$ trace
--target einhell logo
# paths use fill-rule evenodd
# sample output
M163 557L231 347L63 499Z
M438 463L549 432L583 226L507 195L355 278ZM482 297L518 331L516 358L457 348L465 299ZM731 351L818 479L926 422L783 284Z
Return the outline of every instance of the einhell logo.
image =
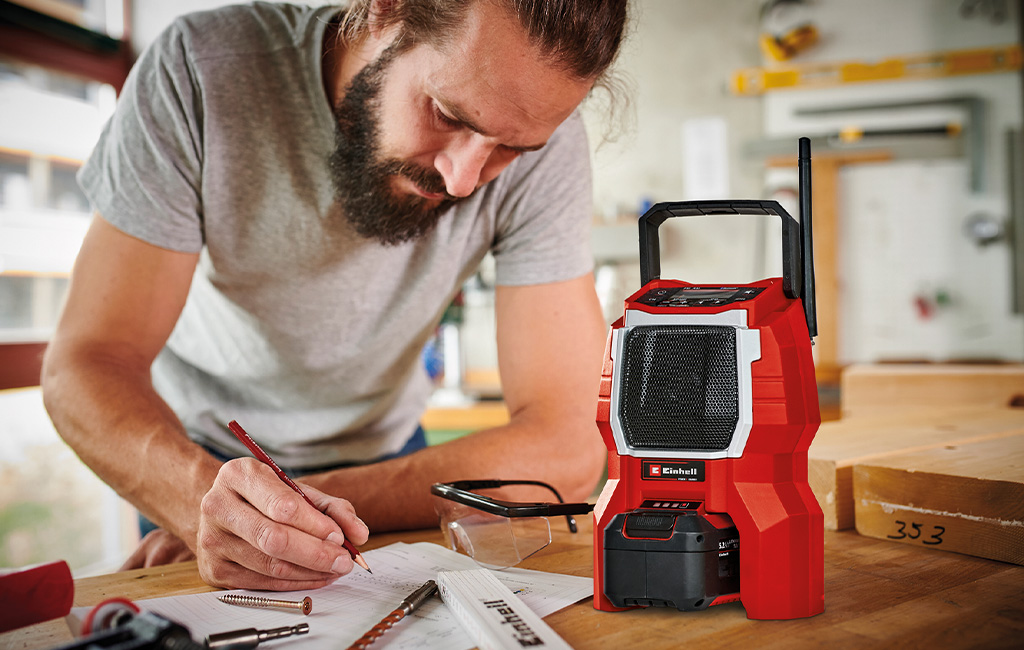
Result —
M534 631L528 625L513 608L503 600L492 600L488 601L482 601L486 608L495 610L500 618L500 625L510 624L512 630L510 634L515 641L522 647L539 646L545 645L544 640Z
M656 480L670 480L703 482L705 478L705 469L703 461L642 461L642 478Z

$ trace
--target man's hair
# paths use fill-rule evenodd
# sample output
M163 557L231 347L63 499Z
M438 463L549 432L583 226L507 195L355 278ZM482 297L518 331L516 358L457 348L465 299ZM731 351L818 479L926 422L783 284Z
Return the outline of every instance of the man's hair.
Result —
M599 81L614 61L623 38L627 19L627 0L377 0L382 8L379 14L371 16L374 0L352 0L343 18L339 35L343 42L350 44L358 43L367 35L371 22L382 28L402 25L398 49L405 49L419 43L445 45L454 37L469 7L475 2L492 2L517 18L530 40L550 62L578 79Z

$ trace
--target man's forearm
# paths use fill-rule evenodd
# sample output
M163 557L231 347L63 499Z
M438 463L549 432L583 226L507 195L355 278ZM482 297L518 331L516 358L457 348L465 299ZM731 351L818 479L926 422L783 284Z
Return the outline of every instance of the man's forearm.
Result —
M496 291L497 335L503 394L511 416L509 425L484 431L379 464L340 470L304 479L328 493L349 500L372 531L419 528L436 524L430 484L465 479L540 480L553 484L567 501L583 501L592 493L607 456L595 419L606 331L590 273L565 282L519 287L499 287Z
M566 436L566 431L513 420L512 424L479 432L442 445L427 448L410 455L375 464L343 469L301 479L328 493L349 500L373 532L430 527L437 521L429 488L432 483L468 479L524 479L543 480L555 486L567 501L583 501L592 493L604 464L606 452L595 425L581 424L577 432Z
M48 358L43 377L44 401L58 432L94 472L147 517L176 535L194 551L200 504L216 476L221 464L186 437L177 418L153 389L148 379L113 362L62 363L58 372ZM429 487L434 482L475 478L538 479L553 483L568 501L586 499L599 476L605 453L596 429L567 436L566 430L527 421L509 424L386 462L338 470L300 480L353 503L360 517L375 531L421 528L436 523Z
M215 479L220 463L186 437L179 420L152 388L148 371L142 373L112 359L91 358L61 350L59 344L48 352L42 379L44 403L58 432L85 463L102 479L147 517L179 537L194 551L201 499Z

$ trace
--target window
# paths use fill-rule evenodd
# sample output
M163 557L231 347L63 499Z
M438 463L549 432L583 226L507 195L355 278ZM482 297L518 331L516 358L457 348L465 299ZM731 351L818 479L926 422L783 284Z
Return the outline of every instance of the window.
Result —
M74 176L90 151L115 103L115 92L111 86L9 59L0 61L0 235L0 340L46 340L53 328L66 291L67 279L90 219L90 207Z
M70 272L90 220L90 208L74 177L94 145L115 104L116 91L126 76L129 62L127 44L119 40L123 18L121 0L22 0L0 4L0 305L0 388L30 384L38 377L38 361L42 347L51 334L66 294ZM75 455L58 436L48 418L38 387L0 391L0 566L17 567L64 558L77 576L115 570L138 540L133 510L102 482Z
M9 206L13 209L19 207L27 207L30 202L28 167L28 156L0 152L0 206Z

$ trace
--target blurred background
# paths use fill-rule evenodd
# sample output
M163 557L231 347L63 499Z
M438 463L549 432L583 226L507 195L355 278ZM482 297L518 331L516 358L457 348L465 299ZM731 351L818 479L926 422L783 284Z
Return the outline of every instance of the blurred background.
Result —
M630 31L615 71L619 82L611 95L598 90L583 108L591 139L594 180L593 247L597 287L608 323L621 315L624 299L639 288L636 217L656 201L760 197L781 201L796 218L796 146L801 135L812 139L815 253L819 324L815 355L826 419L842 368L858 362L1021 362L1024 358L1024 227L1020 0L634 0ZM178 15L229 3L216 0L0 0L0 390L0 566L21 566L59 557L67 559L78 576L115 570L137 541L132 510L85 468L52 430L38 392L38 361L58 315L77 250L89 222L89 206L73 179L112 110L122 82L137 54ZM433 444L504 419L494 340L492 264L487 259L447 314L424 358L439 387L424 422ZM662 227L662 276L691 282L742 283L782 273L779 224L761 216L671 220Z

